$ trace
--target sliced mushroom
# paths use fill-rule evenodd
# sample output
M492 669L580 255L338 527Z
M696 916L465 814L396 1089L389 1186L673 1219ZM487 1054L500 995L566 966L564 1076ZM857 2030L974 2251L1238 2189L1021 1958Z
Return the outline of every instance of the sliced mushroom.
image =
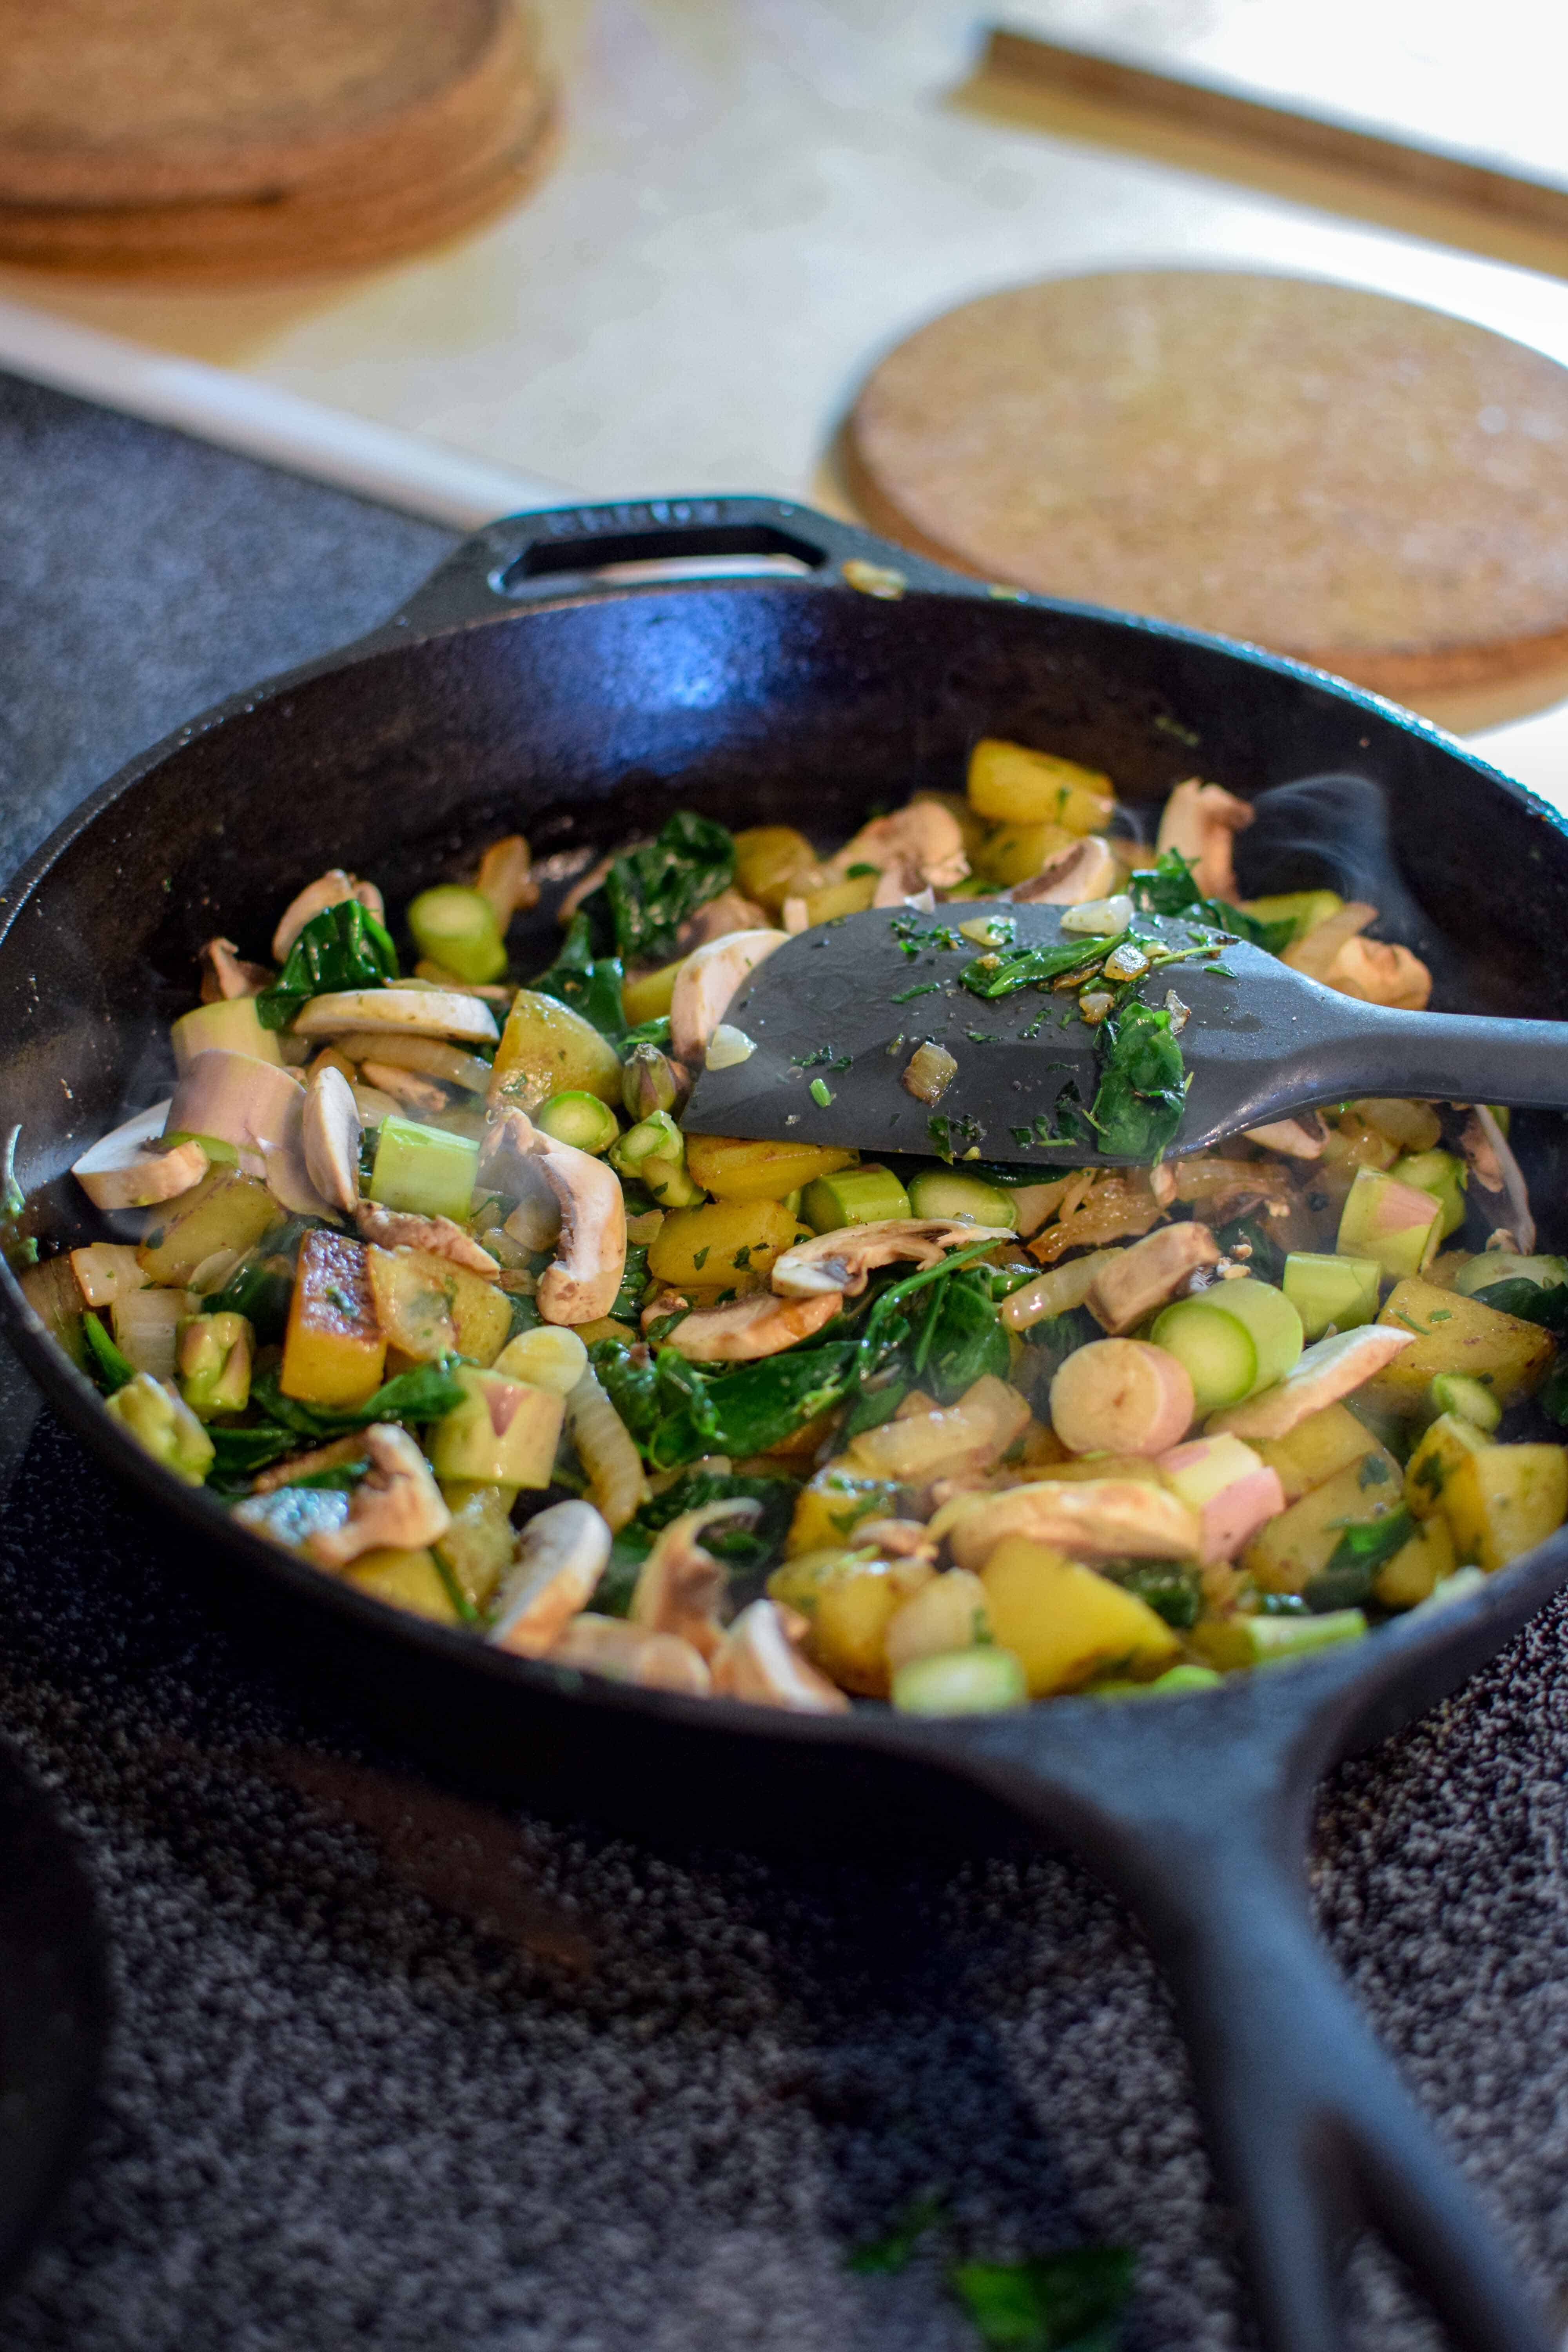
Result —
M842 1293L829 1289L805 1298L790 1299L764 1291L715 1307L687 1314L667 1342L689 1361L745 1362L774 1355L819 1331L841 1309ZM677 1301L658 1299L644 1322L677 1310Z
M342 1568L373 1549L418 1549L437 1540L450 1527L450 1516L426 1460L413 1438L397 1424L372 1423L363 1433L363 1445L373 1466L352 1496L348 1517L340 1528L320 1529L306 1540L309 1555L323 1567Z
M1018 904L1033 903L1068 906L1085 904L1111 896L1118 889L1121 870L1106 839L1089 835L1058 850L1035 876L998 895Z
M986 1240L1013 1241L1013 1232L948 1220L883 1219L830 1231L784 1251L773 1263L771 1277L773 1289L781 1295L802 1298L833 1291L858 1297L873 1269L901 1260L910 1260L921 1269L935 1265L952 1247Z
M295 1018L292 1034L304 1038L336 1036L343 1033L383 1030L390 1034L434 1036L467 1043L492 1044L500 1034L489 1006L472 993L421 984L324 993L308 1000Z
M677 950L680 954L689 954L699 947L739 931L770 927L767 910L751 900L736 888L730 887L698 908L680 927L677 936Z
M1460 1150L1484 1193L1501 1197L1500 1207L1484 1200L1479 1204L1499 1231L1509 1235L1521 1255L1532 1255L1536 1245L1536 1229L1525 1181L1518 1163L1493 1112L1484 1105L1472 1106L1460 1138Z
M250 1483L252 1495L266 1495L284 1486L298 1485L310 1475L364 1460L366 1447L363 1433L356 1431L306 1453L294 1455L259 1473Z
M371 1060L439 1080L442 1084L482 1097L487 1094L492 1075L491 1066L481 1058L437 1038L388 1030L384 1024L379 1030L346 1031L337 1035L330 1050L350 1064Z
M1155 1307L1167 1302L1197 1268L1217 1265L1222 1254L1208 1226L1195 1221L1162 1228L1123 1250L1107 1255L1083 1301L1105 1330L1114 1336L1130 1330Z
M498 1260L461 1226L445 1215L426 1216L412 1213L393 1211L376 1203L361 1201L354 1209L361 1237L383 1248L411 1247L457 1265L491 1280L501 1272Z
M532 878L530 845L523 836L515 834L494 841L483 851L474 886L489 903L503 938L515 914L535 906L540 894L538 883Z
M1305 1160L1314 1160L1321 1156L1327 1139L1327 1129L1316 1112L1310 1112L1244 1130L1247 1140L1282 1155Z
M449 1098L440 1084L398 1065L367 1058L360 1065L365 1080L403 1109L420 1115L438 1114L447 1107Z
M574 1618L548 1654L549 1663L595 1674L637 1686L705 1696L711 1691L710 1675L705 1660L690 1644L668 1633L648 1633L620 1619L585 1612Z
M363 1131L361 1118L351 1084L335 1066L326 1063L315 1070L309 1082L301 1117L302 1145L308 1175L321 1197L333 1207L353 1213L359 1202L359 1158Z
M207 1157L200 1143L193 1140L162 1152L150 1147L166 1129L171 1103L163 1102L130 1119L101 1139L73 1164L72 1172L96 1207L107 1212L151 1206L191 1190L207 1171Z
M1367 902L1349 901L1284 950L1281 959L1288 966L1326 984L1327 974L1345 942L1358 935L1377 919L1377 908Z
M169 1111L169 1131L212 1136L232 1142L239 1153L241 1168L262 1177L285 1208L296 1214L327 1216L331 1210L310 1179L303 1144L304 1086L291 1071L227 1049L211 1048L196 1055L179 1081Z
M1227 1433L1248 1440L1268 1441L1284 1437L1309 1417L1352 1392L1378 1372L1417 1337L1414 1331L1375 1323L1322 1339L1306 1349L1284 1379L1237 1405L1215 1414L1205 1425L1208 1433Z
M1201 1530L1195 1515L1180 1498L1158 1486L1140 1480L1109 1478L1079 1482L1047 1480L1016 1486L1000 1493L963 1496L938 1511L931 1522L931 1533L946 1538L957 1565L979 1570L1003 1539L1018 1536L1052 1547L1080 1561L1119 1559L1184 1559L1197 1558Z
M479 1180L510 1198L521 1197L530 1181L520 1171L531 1159L541 1169L560 1206L561 1220L555 1259L540 1278L536 1297L541 1314L547 1322L579 1325L607 1316L624 1276L626 1244L625 1202L618 1178L602 1160L536 1130L523 1113L510 1110L492 1125L480 1150Z
M1252 824L1256 814L1250 804L1220 787L1194 778L1178 784L1168 797L1162 814L1157 840L1158 852L1174 851L1194 862L1194 877L1202 895L1233 900L1237 888L1233 858L1234 835Z
M789 935L782 930L760 929L733 932L697 949L683 961L676 979L670 1010L671 1050L676 1059L700 1066L708 1043L744 980L763 961L785 942Z
M200 1000L205 1003L255 996L270 983L272 974L265 968L238 960L236 943L216 937L205 943L199 952L204 968L200 987Z
M726 1567L703 1548L699 1538L709 1526L727 1520L752 1527L762 1513L761 1502L745 1496L718 1499L679 1517L660 1531L638 1575L629 1612L631 1622L646 1632L671 1633L689 1643L710 1662L724 1640L725 1627L720 1612L729 1589Z
M380 890L372 883L359 880L341 868L331 868L299 893L287 908L275 931L272 944L275 960L280 966L307 923L330 907L355 899L379 920L384 919L384 908Z
M492 1643L517 1654L537 1657L551 1650L573 1618L586 1608L609 1558L612 1538L607 1524L592 1504L572 1499L540 1511L522 1529L517 1560L502 1580L489 1634Z
M808 1628L800 1614L766 1599L758 1599L742 1612L731 1625L711 1664L713 1695L813 1713L848 1712L848 1698L799 1654Z
M902 895L927 887L949 888L964 879L970 871L960 825L952 812L937 801L913 802L889 815L869 821L823 868L827 881L841 881L855 865L874 865L882 874L896 868Z
M922 1521L909 1519L879 1517L857 1522L853 1530L856 1545L871 1545L879 1556L890 1559L918 1560L934 1568L940 1546Z
M1359 1000L1394 1009L1425 1010L1429 1002L1432 987L1430 970L1406 947L1356 936L1343 941L1322 977L1329 987Z

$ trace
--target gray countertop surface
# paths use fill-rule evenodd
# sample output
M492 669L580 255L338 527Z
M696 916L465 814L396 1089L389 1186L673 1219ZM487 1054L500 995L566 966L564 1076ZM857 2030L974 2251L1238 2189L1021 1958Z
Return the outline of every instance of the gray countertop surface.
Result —
M896 2279L851 2276L843 2257L923 2189L945 2196L952 2248L1003 2256L1098 2240L1134 2247L1142 2271L1128 2352L1214 2352L1251 2341L1176 2036L1158 1977L1129 1916L1085 1874L1050 1858L786 1863L633 1841L502 1810L439 1782L269 1665L205 1601L207 1564L176 1558L13 1378L0 1402L0 1721L78 1825L111 1938L118 2010L100 2114L84 2165L0 2316L0 2340L16 2352L317 2352L340 2346L500 2352L957 2352L976 2339L944 2291L936 2241ZM357 635L392 609L451 543L439 531L36 389L0 379L0 866L7 870L119 762L219 696ZM1558 1605L1425 1723L1333 1776L1318 1812L1312 1874L1322 1929L1412 2082L1540 2278L1568 2280L1568 1884L1563 1872L1568 1611ZM1381 2256L1353 2271L1351 2343L1401 2352L1437 2342Z

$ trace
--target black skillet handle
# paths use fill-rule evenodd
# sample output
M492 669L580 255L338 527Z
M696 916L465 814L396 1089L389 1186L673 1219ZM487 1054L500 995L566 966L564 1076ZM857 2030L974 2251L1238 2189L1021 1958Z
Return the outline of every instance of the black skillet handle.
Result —
M1481 2206L1369 2029L1314 1928L1308 1904L1304 1863L1312 1789L1323 1764L1306 1675L1294 1669L1240 1677L1214 1695L1076 1708L1070 1731L1057 1708L995 1719L966 1738L973 1775L1058 1843L1064 1840L1140 1913L1174 1994L1219 2174L1237 2208L1264 2352L1331 2352L1343 2342L1339 2277L1352 2238L1370 2227L1403 2259L1463 2352L1553 2352L1558 2342Z
M910 588L987 596L1002 593L798 503L761 497L691 497L568 507L504 518L470 537L424 583L379 636L405 638L493 618L534 596L569 590L574 595L623 592L625 580L595 580L611 566L667 562L730 564L739 557L783 560L805 584L846 585L873 595L896 598Z

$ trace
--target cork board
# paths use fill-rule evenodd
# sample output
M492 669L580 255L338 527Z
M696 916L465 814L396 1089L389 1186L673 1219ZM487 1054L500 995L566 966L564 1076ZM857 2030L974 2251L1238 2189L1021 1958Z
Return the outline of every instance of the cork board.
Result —
M552 96L535 63L531 24L516 0L163 0L151 16L141 0L56 0L44 11L23 0L0 0L0 257L44 268L217 277L362 265L432 241L516 196L543 166L552 120Z
M1446 694L1562 670L1568 662L1568 372L1531 350L1459 320L1357 289L1302 278L1218 271L1129 271L1059 278L983 297L926 325L883 359L858 396L846 437L849 487L866 518L894 537L980 576L1242 636L1308 659L1422 708Z

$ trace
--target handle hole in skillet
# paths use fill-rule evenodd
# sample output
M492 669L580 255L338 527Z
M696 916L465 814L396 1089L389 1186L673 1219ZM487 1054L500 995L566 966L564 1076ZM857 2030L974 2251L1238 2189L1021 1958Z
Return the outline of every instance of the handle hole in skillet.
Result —
M564 574L621 581L761 574L803 575L822 569L828 560L824 551L773 526L759 523L737 523L551 541L532 544L495 580L500 592L513 596L524 595L534 582Z

